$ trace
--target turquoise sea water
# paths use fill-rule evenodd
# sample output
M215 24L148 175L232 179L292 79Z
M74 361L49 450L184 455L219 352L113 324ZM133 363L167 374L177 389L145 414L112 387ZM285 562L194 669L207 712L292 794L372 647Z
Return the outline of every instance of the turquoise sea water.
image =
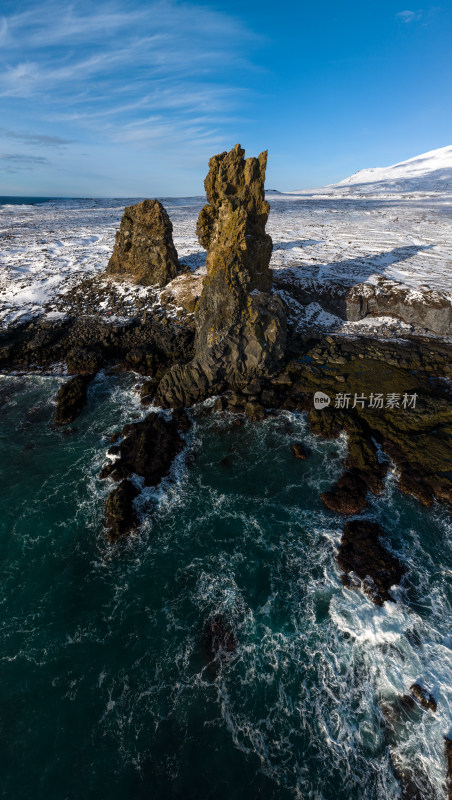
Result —
M428 511L396 490L394 476L389 474L384 497L372 500L368 514L388 531L389 544L409 568L396 602L377 608L362 595L342 588L334 556L344 522L324 508L318 495L341 473L346 439L326 443L307 432L304 416L287 413L236 429L229 416L208 415L201 406L170 479L157 491L148 491L146 518L137 534L115 546L107 543L103 529L103 502L110 488L96 478L109 445L105 437L142 412L132 376L108 377L100 373L91 388L88 407L68 430L53 427L54 398L61 378L0 376L0 606L1 632L0 674L1 784L4 798L48 800L168 798L231 800L309 798L316 800L380 800L399 796L390 759L417 775L428 774L432 798L445 798L444 736L452 730L452 645L451 624L452 524L440 506ZM404 693L416 679L429 688L438 702L438 713L420 712L399 724L396 743L387 741L378 704ZM233 626L239 647L214 670L208 668L200 645L206 620L220 612ZM293 459L290 444L302 438L310 452L306 463Z

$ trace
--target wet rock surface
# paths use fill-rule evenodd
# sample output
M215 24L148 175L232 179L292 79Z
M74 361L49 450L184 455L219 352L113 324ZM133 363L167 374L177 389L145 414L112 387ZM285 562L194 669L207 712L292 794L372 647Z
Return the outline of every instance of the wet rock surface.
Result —
M117 459L102 469L100 475L102 479L109 477L116 481L125 479L135 474L143 478L145 486L156 486L169 472L174 459L184 446L184 442L180 435L181 426L186 427L185 418L168 420L156 413L151 413L144 420L124 426L121 433L122 439L116 447Z
M432 695L418 683L411 684L410 690L413 695L422 707L422 708L436 712L437 708L437 704L436 701Z
M339 567L345 573L342 579L343 584L349 588L361 588L376 605L381 605L386 601L392 599L389 592L392 586L399 583L404 574L405 569L398 559L383 546L379 539L384 535L384 531L377 523L366 520L353 520L346 523L339 547L337 557Z
M141 492L129 479L133 475L142 479L143 486L156 486L169 474L174 460L184 447L185 443L180 434L186 433L190 427L190 422L185 412L181 410L175 413L170 421L158 413L151 413L143 420L125 425L119 435L113 436L113 443L108 452L114 459L102 469L99 475L101 479L111 478L120 482L109 495L105 503L107 536L111 541L115 541L120 537L131 532L136 526L138 521L133 501Z
M105 504L105 521L107 537L112 543L131 532L137 524L137 516L133 501L140 493L136 486L129 480L122 480L115 488L108 497Z
M172 224L166 211L157 199L143 201L133 206L125 207L119 230L116 235L115 246L106 271L109 275L129 275L138 283L145 285L153 285L164 286L180 272L178 259L172 236Z
M291 447L294 457L299 460L306 460L307 456L306 450L304 444L301 442L294 442Z
M269 265L273 241L264 231L270 208L264 197L264 187L267 153L261 153L258 158L244 158L244 151L237 145L229 152L225 152L210 159L205 185L208 203L200 213L197 226L198 239L207 252L207 273L195 313L195 358L188 365L176 366L163 378L158 391L159 401L168 406L188 405L213 393L238 386L253 378L272 374L283 366L286 335L286 321L284 308L280 299L271 293L272 277Z
M360 476L358 471L350 470L342 475L332 489L321 494L321 498L326 507L332 511L344 514L356 514L363 510L367 505L367 486Z
M411 764L401 760L397 748L407 735L407 731L412 724L419 724L421 720L420 716L422 713L411 695L404 695L391 700L380 701L379 705L382 716L382 725L389 748L389 754L394 775L400 786L400 799L405 800L436 800L437 794L421 762L417 760Z
M57 394L56 399L57 406L55 416L55 421L57 425L66 424L72 422L86 405L87 401L87 387L93 375L79 375L72 378L61 386Z
M446 786L447 796L448 800L452 800L452 738L448 737L445 737L445 755L447 768L446 773Z

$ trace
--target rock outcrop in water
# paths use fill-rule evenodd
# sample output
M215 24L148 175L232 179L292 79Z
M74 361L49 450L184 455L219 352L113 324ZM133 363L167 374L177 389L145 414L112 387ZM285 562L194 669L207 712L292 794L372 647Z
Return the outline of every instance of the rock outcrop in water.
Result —
M362 588L369 598L377 605L381 605L388 600L392 600L390 590L392 586L399 583L404 574L405 569L399 560L381 544L380 539L384 533L379 524L365 519L356 519L346 523L345 529L340 542L337 559L340 568L345 573L342 577L342 583L349 588Z
M115 246L106 271L108 274L129 276L142 285L153 285L164 286L180 272L177 253L172 238L172 224L166 211L161 203L157 199L147 200L125 208L119 230L116 234Z
M448 800L452 800L452 738L449 737L445 737L445 755L447 764L447 768L446 787Z
M188 428L177 419L168 420L153 412L141 421L125 425L121 432L122 440L118 445L110 449L111 455L117 456L116 460L104 467L100 474L101 479L110 477L117 481L127 479L133 474L143 477L145 486L156 486L169 472L174 459L183 448L184 442L178 431Z
M286 338L286 319L282 301L271 294L272 276L269 266L272 249L272 240L265 230L270 208L264 197L264 186L267 152L261 153L259 157L246 159L239 144L229 151L210 158L205 186L208 203L200 213L197 226L198 239L207 252L207 274L195 313L196 336L195 343L195 358L187 365L177 365L163 378L158 391L159 401L169 406L188 405L216 391L240 387L256 377L268 376L279 370L283 364Z
M137 523L137 515L134 506L134 500L139 495L139 491L135 485L129 480L124 479L120 482L110 494L107 499L105 505L105 523L107 530L107 537L111 542L115 542L120 538L131 532Z
M62 385L57 393L56 400L57 406L55 416L55 422L59 425L73 422L81 410L86 406L87 400L87 387L93 375L77 375Z
M157 486L169 473L174 460L184 447L184 441L180 434L188 432L190 422L183 409L175 412L171 420L152 412L143 420L125 425L120 433L113 438L120 439L119 444L114 444L109 451L109 455L116 458L102 469L99 476L101 479L110 478L119 483L105 500L105 521L108 539L113 542L132 531L138 522L134 501L141 492L130 479L133 475L142 479L142 486Z
M436 712L437 708L437 704L432 694L429 692L418 683L413 683L410 688L410 690L413 695L417 700L422 707L422 708Z

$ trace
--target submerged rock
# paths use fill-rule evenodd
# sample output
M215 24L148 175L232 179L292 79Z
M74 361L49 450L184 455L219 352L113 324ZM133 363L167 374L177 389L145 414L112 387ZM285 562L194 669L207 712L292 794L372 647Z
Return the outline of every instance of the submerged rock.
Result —
M299 460L306 460L307 454L304 446L302 442L294 442L291 447L294 457Z
M437 795L428 776L419 760L414 758L411 764L406 759L400 760L400 746L406 739L413 726L420 723L419 709L411 696L404 695L391 700L381 701L379 704L386 741L389 746L389 755L394 775L400 786L400 800L435 800Z
M205 186L208 203L200 213L197 226L198 240L207 250L207 273L195 312L195 358L187 365L177 365L163 377L158 392L159 400L168 406L188 405L213 393L246 384L254 378L270 375L278 371L283 363L286 338L286 319L283 304L279 298L271 294L272 276L269 265L272 248L271 237L264 231L270 208L263 195L267 152L261 153L258 158L244 158L244 151L237 145L232 150L210 158Z
M128 534L135 526L137 522L137 517L133 502L140 492L129 480L123 480L110 494L107 499L105 505L105 522L107 530L107 537L110 541L115 542L121 537Z
M126 207L116 237L115 246L106 271L108 274L129 276L142 285L153 285L164 286L178 274L179 270L178 256L172 238L172 224L166 211L160 201L147 199L133 206Z
M207 620L204 628L202 641L203 649L206 657L209 661L218 656L223 656L236 650L237 646L237 640L232 625L223 614L217 614Z
M364 591L375 604L381 605L387 600L392 600L389 591L392 586L399 583L406 570L398 559L381 544L380 539L384 532L378 523L360 519L347 522L341 540L337 556L338 565L345 574L342 578L343 584L350 588L357 588L361 587ZM353 575L360 581L354 580Z
M66 424L72 422L86 405L87 401L87 387L93 375L77 375L62 385L59 390L56 397L57 407L55 417L56 424Z

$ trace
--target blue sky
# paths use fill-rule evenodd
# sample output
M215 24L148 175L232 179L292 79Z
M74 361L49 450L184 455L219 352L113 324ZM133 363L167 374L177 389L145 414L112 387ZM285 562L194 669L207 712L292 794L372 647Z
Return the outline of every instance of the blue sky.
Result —
M410 0L277 2L233 0L226 2L180 2L176 0L97 2L41 0L34 2L0 0L0 195L87 196L160 196L201 194L209 157L240 142L250 156L268 148L267 187L287 190L318 186L338 180L362 168L387 165L452 143L452 4L413 6Z

